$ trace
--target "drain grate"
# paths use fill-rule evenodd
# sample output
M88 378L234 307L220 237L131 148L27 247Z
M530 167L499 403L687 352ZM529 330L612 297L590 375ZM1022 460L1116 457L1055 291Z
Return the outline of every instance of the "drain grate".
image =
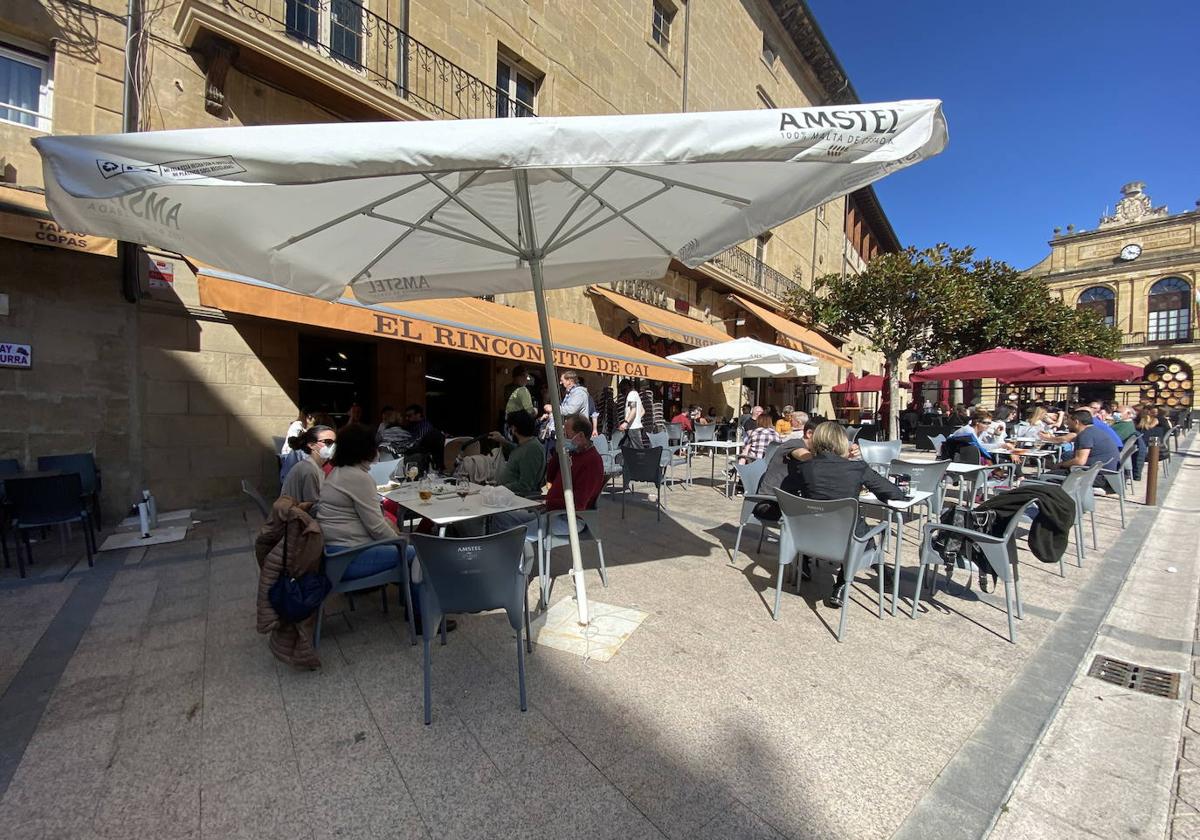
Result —
M1150 668L1103 656L1096 656L1087 674L1109 683L1144 693L1169 699L1179 698L1180 673Z

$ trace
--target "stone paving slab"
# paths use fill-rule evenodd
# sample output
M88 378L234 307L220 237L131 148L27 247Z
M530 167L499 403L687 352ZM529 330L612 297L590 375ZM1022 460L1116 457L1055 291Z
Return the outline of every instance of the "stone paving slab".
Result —
M259 514L239 508L197 513L201 523L180 544L150 547L137 563L104 559L76 582L110 577L75 645L49 674L54 684L26 741L0 743L16 770L0 791L0 837L431 837L884 837L892 835L957 753L1008 760L1006 743L973 736L1056 628L1091 609L1079 591L1105 569L1097 562L1068 568L1065 580L1021 550L1023 596L1030 608L1013 645L1007 642L1003 600L955 585L909 619L906 608L915 580L913 543L906 541L900 616L876 618L872 574L855 582L845 642L834 639L837 614L821 604L833 581L829 569L784 599L779 621L772 621L775 543L756 555L753 528L730 565L739 502L699 484L664 491L667 510L659 524L646 501L601 501L600 522L611 585L603 589L593 567L586 574L592 598L648 614L611 662L599 663L541 646L528 659L529 712L517 710L514 634L500 614L468 616L433 655L434 725L422 724L420 647L409 646L400 609L383 614L377 597L356 598L354 612L327 617L320 672L297 672L275 661L253 628L256 566L250 549ZM555 601L571 597L566 549L554 551ZM1115 504L1100 504L1101 552L1120 531ZM976 806L949 799L937 821L952 826ZM1034 728L1038 704L1026 696L1011 707Z

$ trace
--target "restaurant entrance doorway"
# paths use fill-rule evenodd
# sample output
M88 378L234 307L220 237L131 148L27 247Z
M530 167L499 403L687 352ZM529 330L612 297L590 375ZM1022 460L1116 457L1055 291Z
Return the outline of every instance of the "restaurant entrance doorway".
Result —
M495 424L493 417L496 413L489 404L492 391L490 379L491 358L473 354L450 351L431 351L426 352L426 417L433 425L448 436L475 436L491 430Z
M375 416L373 403L376 355L376 345L371 342L360 342L332 336L310 335L301 333L299 337L298 397L301 407L317 415L326 414L339 427L348 421L350 406L356 403L362 408L362 420L367 423Z

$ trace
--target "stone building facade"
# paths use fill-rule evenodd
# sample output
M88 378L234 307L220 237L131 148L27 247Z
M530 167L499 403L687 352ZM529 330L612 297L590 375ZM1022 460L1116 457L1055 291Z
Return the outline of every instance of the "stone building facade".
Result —
M1193 407L1194 374L1200 366L1200 334L1195 323L1198 315L1197 283L1200 279L1200 208L1171 215L1166 207L1155 207L1142 182L1124 184L1113 214L1103 216L1094 230L1056 229L1049 256L1027 271L1044 279L1065 303L1093 311L1123 333L1118 360L1144 368L1144 384L1119 387L1117 397L1152 402L1174 410Z
M720 110L853 102L857 95L804 4L795 0L667 0L557 2L548 0L140 0L130 27L126 0L16 0L0 9L0 60L29 83L23 100L0 103L0 293L0 341L33 345L34 363L29 370L0 369L0 454L31 467L40 453L93 450L104 469L105 505L122 510L141 487L151 486L168 507L235 495L243 477L270 493L277 486L274 442L320 382L311 367L345 351L362 362L362 373L333 397L339 418L352 399L374 416L383 405L458 406L461 416L432 417L451 431L474 432L492 420L512 363L295 322L285 317L227 311L204 303L208 268L170 251L118 246L57 228L41 203L42 165L29 140L46 132L73 134L265 124ZM793 323L784 335L745 303L779 314L790 288L822 273L855 270L875 252L900 247L871 189L832 202L694 270L675 264L661 280L634 289L616 282L608 287L707 329L820 349L821 375L812 380L764 383L764 401L830 410L828 391L849 369L879 371L879 360L839 338ZM622 340L660 349L628 310L583 288L548 293L551 315ZM683 400L732 410L740 396L696 378L675 391ZM462 395L433 393L434 372L466 377ZM530 310L529 294L503 296L499 303Z

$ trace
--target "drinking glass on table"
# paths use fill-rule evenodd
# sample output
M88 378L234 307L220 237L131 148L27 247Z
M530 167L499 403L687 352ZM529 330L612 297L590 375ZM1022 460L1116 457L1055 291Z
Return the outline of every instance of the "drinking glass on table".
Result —
M408 464L406 471L406 475L409 481L415 481L419 473L419 469L415 461Z
M427 503L432 499L433 493L432 485L427 476L420 481L418 485L418 495L422 503Z
M462 503L461 510L469 510L469 506L466 505L465 501L467 497L471 492L470 483L464 479L460 478L455 486L456 493Z

